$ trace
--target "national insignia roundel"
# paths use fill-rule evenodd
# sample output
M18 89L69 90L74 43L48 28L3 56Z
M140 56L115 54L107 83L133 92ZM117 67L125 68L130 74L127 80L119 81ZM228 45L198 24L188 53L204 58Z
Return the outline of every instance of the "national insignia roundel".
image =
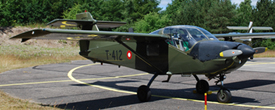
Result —
M127 53L127 58L130 60L132 57L132 52L129 50Z

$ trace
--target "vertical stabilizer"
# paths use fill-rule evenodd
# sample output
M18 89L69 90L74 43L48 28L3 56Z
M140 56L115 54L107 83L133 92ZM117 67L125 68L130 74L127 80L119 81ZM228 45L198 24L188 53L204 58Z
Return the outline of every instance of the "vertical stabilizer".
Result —
M84 13L80 13L76 14L76 19L81 20L95 21L92 16L89 12L82 12Z
M84 13L79 13L76 15L76 19L78 20L82 20L91 21L95 23L93 25L89 24L86 25L84 24L83 23L81 29L84 30L92 30L99 31L99 29L97 25L95 24L96 22L95 18L94 20L91 14L89 13L91 12L82 12Z

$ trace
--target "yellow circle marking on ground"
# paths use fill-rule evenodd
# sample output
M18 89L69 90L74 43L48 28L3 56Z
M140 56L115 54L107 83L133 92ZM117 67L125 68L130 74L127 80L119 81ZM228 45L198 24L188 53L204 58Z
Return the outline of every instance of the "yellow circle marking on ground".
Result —
M136 92L129 91L116 89L117 88L112 88L103 86L90 84L76 79L72 76L73 72L78 69L81 68L94 65L96 64L87 64L89 65L85 65L79 66L75 68L74 68L68 72L67 76L72 80L78 83L83 84L94 87L107 90L116 92L132 94L136 94ZM226 105L237 106L241 107L256 108L273 109L275 109L275 107L267 106L248 105L243 104L227 103L222 103L211 101L207 101L207 103L215 104ZM204 103L204 100L189 99L185 98L173 97L168 96L152 95L152 96L156 97L172 99L179 100L190 101ZM133 75L127 75L124 77L129 76L137 76L141 74L135 74ZM121 78L119 77L113 77L116 78ZM144 74L146 73L141 73ZM99 77L98 79L100 79Z
M49 81L33 82L20 83L6 84L1 84L0 87L14 86L27 85L42 84L52 83L67 82L71 82L75 80L58 80L56 81ZM92 78L80 79L77 80L81 81L85 81L98 80L113 79L117 78L130 77L137 76L146 75L149 73L141 73L139 74L128 75L118 76L110 77L96 78ZM83 67L88 66L97 65L95 64L88 64L90 65L86 65Z

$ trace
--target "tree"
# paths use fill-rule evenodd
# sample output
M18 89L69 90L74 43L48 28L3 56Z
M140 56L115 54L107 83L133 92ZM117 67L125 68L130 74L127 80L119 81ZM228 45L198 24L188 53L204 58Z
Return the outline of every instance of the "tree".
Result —
M103 15L100 15L104 17L103 18L102 20L113 21L120 21L124 19L123 15L122 17L123 7L123 2L120 0L105 0L103 4L102 10Z
M176 10L180 9L178 8L181 7L182 3L183 2L187 0L172 0L172 2L170 5L169 3L166 9L163 13L165 16L166 14L168 18L171 18L174 13L178 11Z
M161 8L157 7L159 5L160 1L156 0L124 0L125 5L124 5L127 10L124 11L124 15L127 14L128 17L129 17L133 20L131 21L134 22L138 20L138 19L142 19L144 16L145 15L150 13L151 12L157 12L161 10ZM128 14L126 13L128 13L130 14Z
M167 16L165 16L159 17L161 16L157 13L155 12L151 12L153 13L150 13L146 15L145 15L143 19L136 22L135 25L135 31L137 32L144 33L148 33L163 27L167 26L167 23L168 25L170 21L169 20Z
M204 23L205 21L205 17L207 14L211 4L214 1L212 0L183 0L179 6L179 3L174 3L176 4L178 8L175 12L171 15L172 23L174 25L182 24L183 25L194 25L202 27L205 27ZM179 2L178 0L177 2Z
M254 18L253 20L255 25L260 26L273 26L271 27L275 28L275 22L274 24L275 18L275 6L274 8L275 4L275 3L270 0L259 0L257 3L256 7L257 8L253 9L253 18Z
M206 19L205 24L207 28L205 28L210 30L210 32L217 33L226 33L230 31L225 27L234 24L233 19L235 19L237 13L235 9L236 9L236 5L232 5L231 1L227 0L218 0L216 1L211 2L211 6L206 17L204 18Z
M237 8L238 16L236 21L236 25L244 26L248 26L247 25L249 22L250 21L253 19L252 16L252 9L251 2L252 4L251 0L246 0L242 2L241 2L239 6L239 8Z
M80 4L75 4L75 6L72 6L74 7L67 9L69 10L64 11L63 14L62 18L65 19L76 19L76 14L81 12L84 11L80 8L82 8Z

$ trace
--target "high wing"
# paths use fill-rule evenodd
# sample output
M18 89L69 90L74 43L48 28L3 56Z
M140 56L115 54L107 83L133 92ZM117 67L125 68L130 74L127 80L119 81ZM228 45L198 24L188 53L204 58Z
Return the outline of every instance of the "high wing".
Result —
M102 31L98 31L74 30L56 29L34 29L20 34L12 37L10 39L22 38L22 42L23 42L29 39L51 39L70 40L96 40L94 39L100 40L115 39L121 37L132 37L139 38L143 37L156 38L166 39L169 38L168 36L151 34L136 33L120 32Z
M227 34L213 34L215 37L220 38L232 37L237 39L248 38L266 38L273 37L275 36L275 32L266 32L268 33L264 32L266 33L242 33L234 34L236 33L232 34L231 33Z

